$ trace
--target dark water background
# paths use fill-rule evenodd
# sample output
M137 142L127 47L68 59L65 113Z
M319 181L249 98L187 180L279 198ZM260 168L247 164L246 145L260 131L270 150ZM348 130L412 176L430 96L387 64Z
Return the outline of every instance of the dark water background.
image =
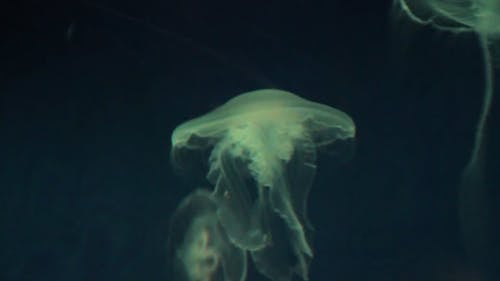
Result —
M237 94L259 88L276 87L294 92L306 98L334 106L350 114L358 125L356 153L352 161L338 166L327 155L320 156L318 173L309 201L309 215L316 229L314 241L315 255L311 268L311 280L478 280L476 269L467 263L458 230L457 209L457 181L468 156L482 96L483 78L481 58L476 38L472 35L455 36L412 24L392 9L390 1L252 1L152 0L136 1L96 0L92 3L73 1L20 1L2 7L0 49L0 246L0 280L150 280L166 280L166 245L169 217L178 204L194 187L173 173L168 160L170 135L174 127L183 121L206 112ZM495 102L488 132L487 181L491 186L491 201L498 205L499 159L498 106ZM106 9L115 9L140 20L130 20ZM248 280L261 280L251 268Z

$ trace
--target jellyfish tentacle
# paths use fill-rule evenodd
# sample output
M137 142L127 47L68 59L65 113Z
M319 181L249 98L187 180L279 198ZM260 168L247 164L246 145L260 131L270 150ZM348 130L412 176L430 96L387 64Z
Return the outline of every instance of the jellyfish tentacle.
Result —
M491 54L488 45L488 38L484 35L478 33L480 47L482 51L483 56L484 72L484 96L481 110L477 125L475 137L474 138L473 149L471 153L470 159L467 164L468 166L473 165L477 162L480 154L481 147L483 144L486 126L487 126L488 117L491 110L493 95L494 82L493 79L493 67L492 63Z

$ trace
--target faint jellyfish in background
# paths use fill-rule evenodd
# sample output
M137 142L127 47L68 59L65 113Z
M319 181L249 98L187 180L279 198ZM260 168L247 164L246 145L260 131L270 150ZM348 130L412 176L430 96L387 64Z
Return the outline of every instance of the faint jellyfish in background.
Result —
M206 178L213 187L213 192L208 196L215 205L209 217L213 220L212 225L219 225L222 232L218 231L211 234L225 233L220 239L229 241L236 248L250 252L258 271L272 280L291 280L293 274L299 275L302 279L307 280L309 263L313 256L308 234L312 229L306 215L307 197L315 175L317 149L339 141L353 140L355 136L355 124L347 114L326 105L309 101L288 92L272 89L265 89L242 94L205 115L186 122L177 127L172 134L172 158L174 165L187 160L185 151L205 151L208 164ZM206 221L203 211L185 216L185 223L193 225L202 218ZM191 239L179 244L178 250L201 247L190 245L196 241ZM203 235L197 231L196 237L202 241ZM180 232L173 226L172 232ZM180 230L188 234L192 231Z
M473 149L467 166L474 165L479 160L481 147L483 143L484 132L493 97L493 78L494 60L492 57L492 50L499 47L498 41L500 38L500 0L395 0L395 2L402 11L412 20L417 23L422 24L431 25L437 29L447 31L454 33L473 32L478 35L480 47L482 51L483 57L485 81L483 103L477 126Z
M246 274L246 253L240 249L231 244L218 221L216 214L217 207L211 195L211 191L199 189L195 191L182 201L173 215L171 223L171 231L169 239L169 248L173 267L174 277L176 281L196 281L225 280L244 281Z
M484 175L485 156L486 150L484 137L489 113L491 109L494 91L494 78L495 55L500 47L500 0L395 0L395 4L413 21L420 24L430 25L437 29L454 33L473 32L477 34L483 58L484 72L484 85L483 102L475 133L472 151L461 176L459 190L459 216L465 248L472 259L481 267L487 267L491 259L489 255L491 244L490 230L488 225L491 221L488 201L488 187L485 182Z

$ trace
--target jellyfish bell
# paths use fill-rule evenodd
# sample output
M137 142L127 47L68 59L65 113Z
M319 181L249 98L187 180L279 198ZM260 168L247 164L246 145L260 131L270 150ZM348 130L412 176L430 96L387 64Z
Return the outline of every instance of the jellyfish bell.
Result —
M229 138L239 138L243 145L250 146L255 146L259 143L252 143L251 137L256 136L255 140L268 137L289 136L288 141L304 136L313 140L317 149L340 140L350 140L354 138L355 132L354 122L348 115L334 108L321 104L309 101L291 93L285 91L273 89L263 89L242 94L230 100L226 103L205 115L182 124L175 129L172 135L172 152L174 153L181 149L196 150L219 145L220 139ZM278 130L274 132L268 130L271 126ZM279 142L288 139L270 139ZM288 151L288 155L292 152Z
M492 38L497 38L500 34L500 1L496 0L465 0L460 1L440 0L427 0L426 2L429 7L435 14L435 21L440 21L452 23L457 23L463 25L463 27L487 37Z
M439 29L456 33L463 32L474 32L490 38L498 38L500 35L500 1L496 0L399 0L395 0L394 3L398 10L407 15L410 20L420 24L429 24Z
M354 123L348 115L336 109L326 105L309 101L286 91L274 89L263 89L242 94L230 100L226 103L205 115L191 120L182 124L175 129L172 135L172 145L174 149L181 147L187 147L194 149L208 145L214 145L215 140L235 124L244 124L253 121L275 122L280 120L273 117L285 116L290 117L295 116L296 121L302 119L301 122L309 122L311 137L315 137L319 146L333 142L337 139L350 139L354 137L355 131ZM208 139L208 141L200 141L199 138ZM193 138L198 140L191 144ZM247 116L253 118L248 121ZM331 130L325 129L330 126Z
M208 150L206 178L214 188L212 196L217 203L217 219L231 243L238 248L252 252L257 270L273 280L290 280L290 274L294 272L306 280L309 260L314 256L307 235L310 224L306 214L308 193L315 175L317 149L340 141L353 139L355 135L355 126L353 120L345 113L329 106L307 100L289 92L273 89L265 89L242 94L203 116L186 122L177 127L172 134L172 153L187 150ZM269 257L292 255L293 259L274 259ZM173 159L183 161L178 156Z

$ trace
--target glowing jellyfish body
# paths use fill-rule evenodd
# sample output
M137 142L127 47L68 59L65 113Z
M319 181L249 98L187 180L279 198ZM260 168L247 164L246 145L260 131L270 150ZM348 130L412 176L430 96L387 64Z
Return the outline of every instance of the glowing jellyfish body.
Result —
M290 280L293 272L307 281L309 260L314 256L307 237L307 229L310 225L306 216L306 204L308 193L315 174L316 149L336 141L353 139L355 135L355 125L351 118L346 114L329 106L309 101L284 91L268 89L250 92L237 96L213 111L201 117L186 122L175 129L172 135L172 153L174 161L179 160L181 150L209 150L207 178L214 188L211 195L217 206L216 217L229 240L235 247L250 252L258 270L272 280ZM194 215L191 220L198 219Z

